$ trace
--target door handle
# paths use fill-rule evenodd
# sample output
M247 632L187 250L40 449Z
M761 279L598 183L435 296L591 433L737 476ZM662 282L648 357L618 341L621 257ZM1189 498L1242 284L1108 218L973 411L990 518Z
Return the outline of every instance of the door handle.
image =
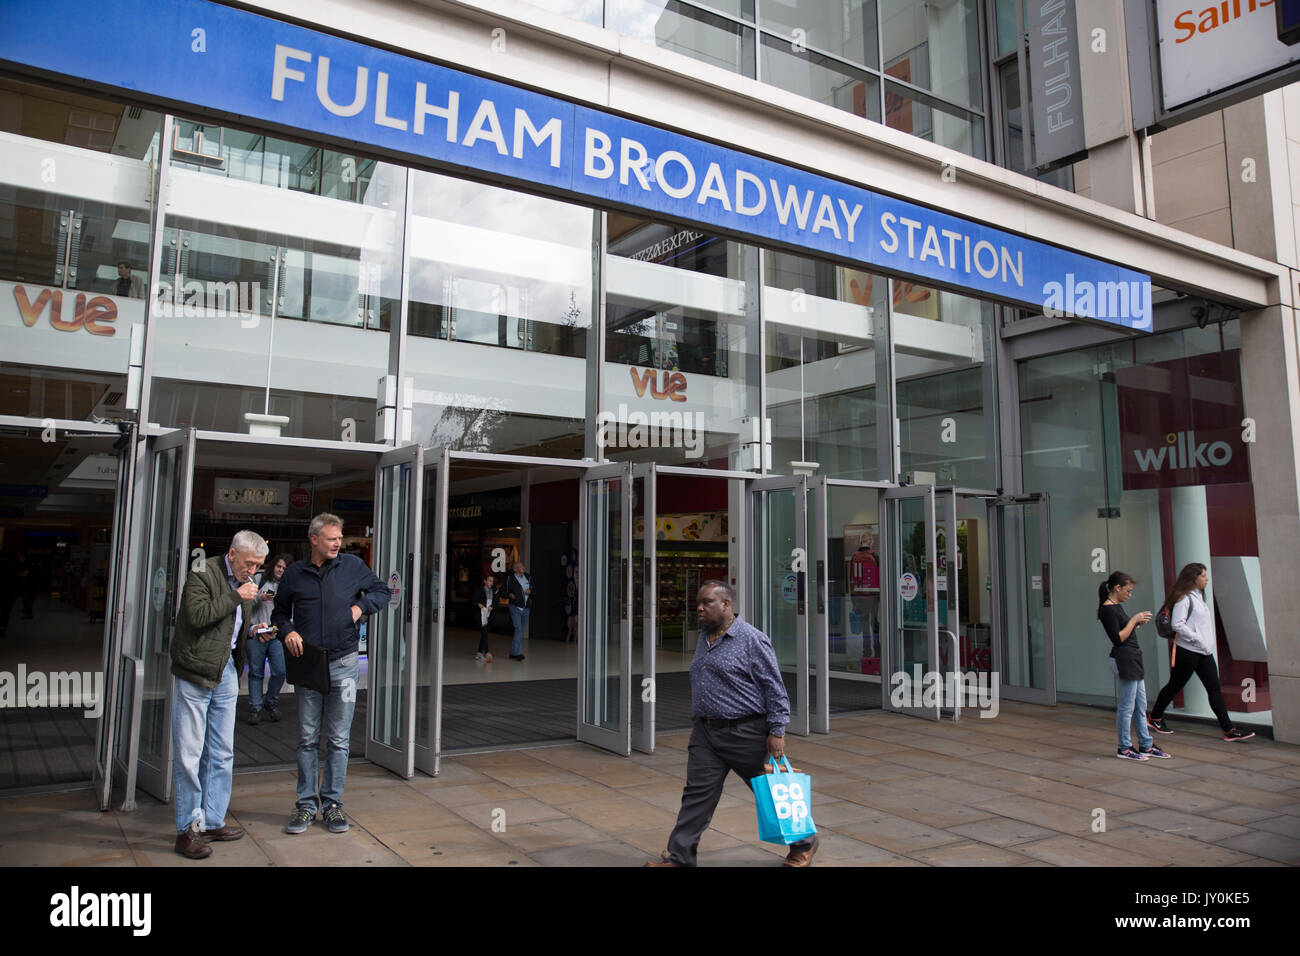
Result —
M801 616L806 615L806 572L800 570L796 575L797 605L797 614Z
M1042 606L1045 608L1051 608L1051 592L1050 569L1050 563L1044 561L1041 566L1042 590Z
M817 579L816 583L817 593L816 597L817 603L817 614L825 614L825 595L826 576L825 563L824 559L817 559Z

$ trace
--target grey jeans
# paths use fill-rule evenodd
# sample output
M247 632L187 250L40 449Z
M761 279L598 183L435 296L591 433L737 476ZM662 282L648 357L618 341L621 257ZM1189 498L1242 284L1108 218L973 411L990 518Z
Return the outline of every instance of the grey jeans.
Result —
M668 842L668 858L679 865L696 866L699 840L709 824L722 794L728 771L735 772L748 784L753 777L763 774L767 750L768 727L766 717L757 717L730 727L710 727L697 715L688 746L687 779L677 820ZM811 846L812 839L791 845L791 850L803 850Z

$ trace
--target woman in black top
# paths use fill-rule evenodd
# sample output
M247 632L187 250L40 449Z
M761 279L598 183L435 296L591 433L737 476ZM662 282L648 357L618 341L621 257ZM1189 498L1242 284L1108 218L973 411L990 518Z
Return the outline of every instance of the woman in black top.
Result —
M1137 629L1152 618L1151 612L1145 610L1129 617L1121 604L1131 596L1136 582L1126 573L1115 571L1099 587L1099 605L1097 616L1113 646L1108 663L1117 680L1117 700L1118 758L1144 761L1152 757L1166 758L1170 756L1155 746L1146 724L1146 696L1142 656L1137 639ZM1139 751L1131 747L1130 727L1135 710L1138 716Z
M480 640L476 657L477 662L493 663L493 657L489 650L488 639L488 629L491 615L496 603L497 594L494 585L494 576L490 573L486 573L483 577L477 592L475 603L479 614L481 627Z

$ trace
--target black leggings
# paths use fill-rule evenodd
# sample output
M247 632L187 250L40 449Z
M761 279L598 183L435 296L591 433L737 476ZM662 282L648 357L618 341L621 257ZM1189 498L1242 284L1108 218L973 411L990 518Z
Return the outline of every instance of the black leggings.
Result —
M1169 682L1160 690L1151 713L1152 717L1159 719L1175 696L1190 679L1193 673L1199 678L1207 693L1209 703L1224 732L1231 730L1232 726L1222 692L1214 656L1190 651L1178 646Z
M489 653L488 636L488 625L482 625L480 639L478 649L478 653L485 654Z

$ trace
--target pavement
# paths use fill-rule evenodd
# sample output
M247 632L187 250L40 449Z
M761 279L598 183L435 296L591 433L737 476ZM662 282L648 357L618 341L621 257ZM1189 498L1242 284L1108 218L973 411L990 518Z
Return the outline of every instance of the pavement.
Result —
M1170 722L1176 734L1156 737L1174 759L1131 762L1114 758L1114 712L1071 705L1048 707L1003 701L999 717L940 724L884 712L836 718L834 733L788 740L792 762L813 777L813 813L822 840L815 866L1271 866L1300 864L1300 748L1258 737L1246 743L1225 744L1214 728ZM336 836L319 823L298 837L282 833L293 805L294 772L237 773L229 818L249 831L242 841L214 844L214 854L201 862L175 855L171 807L140 794L138 811L100 813L89 789L0 798L0 865L75 866L637 866L662 851L675 818L685 775L687 732L660 735L654 754L619 757L579 743L443 758L440 776L403 780L362 759L350 764L345 801L352 829ZM785 848L758 842L752 794L733 774L700 848L701 866L779 866Z

